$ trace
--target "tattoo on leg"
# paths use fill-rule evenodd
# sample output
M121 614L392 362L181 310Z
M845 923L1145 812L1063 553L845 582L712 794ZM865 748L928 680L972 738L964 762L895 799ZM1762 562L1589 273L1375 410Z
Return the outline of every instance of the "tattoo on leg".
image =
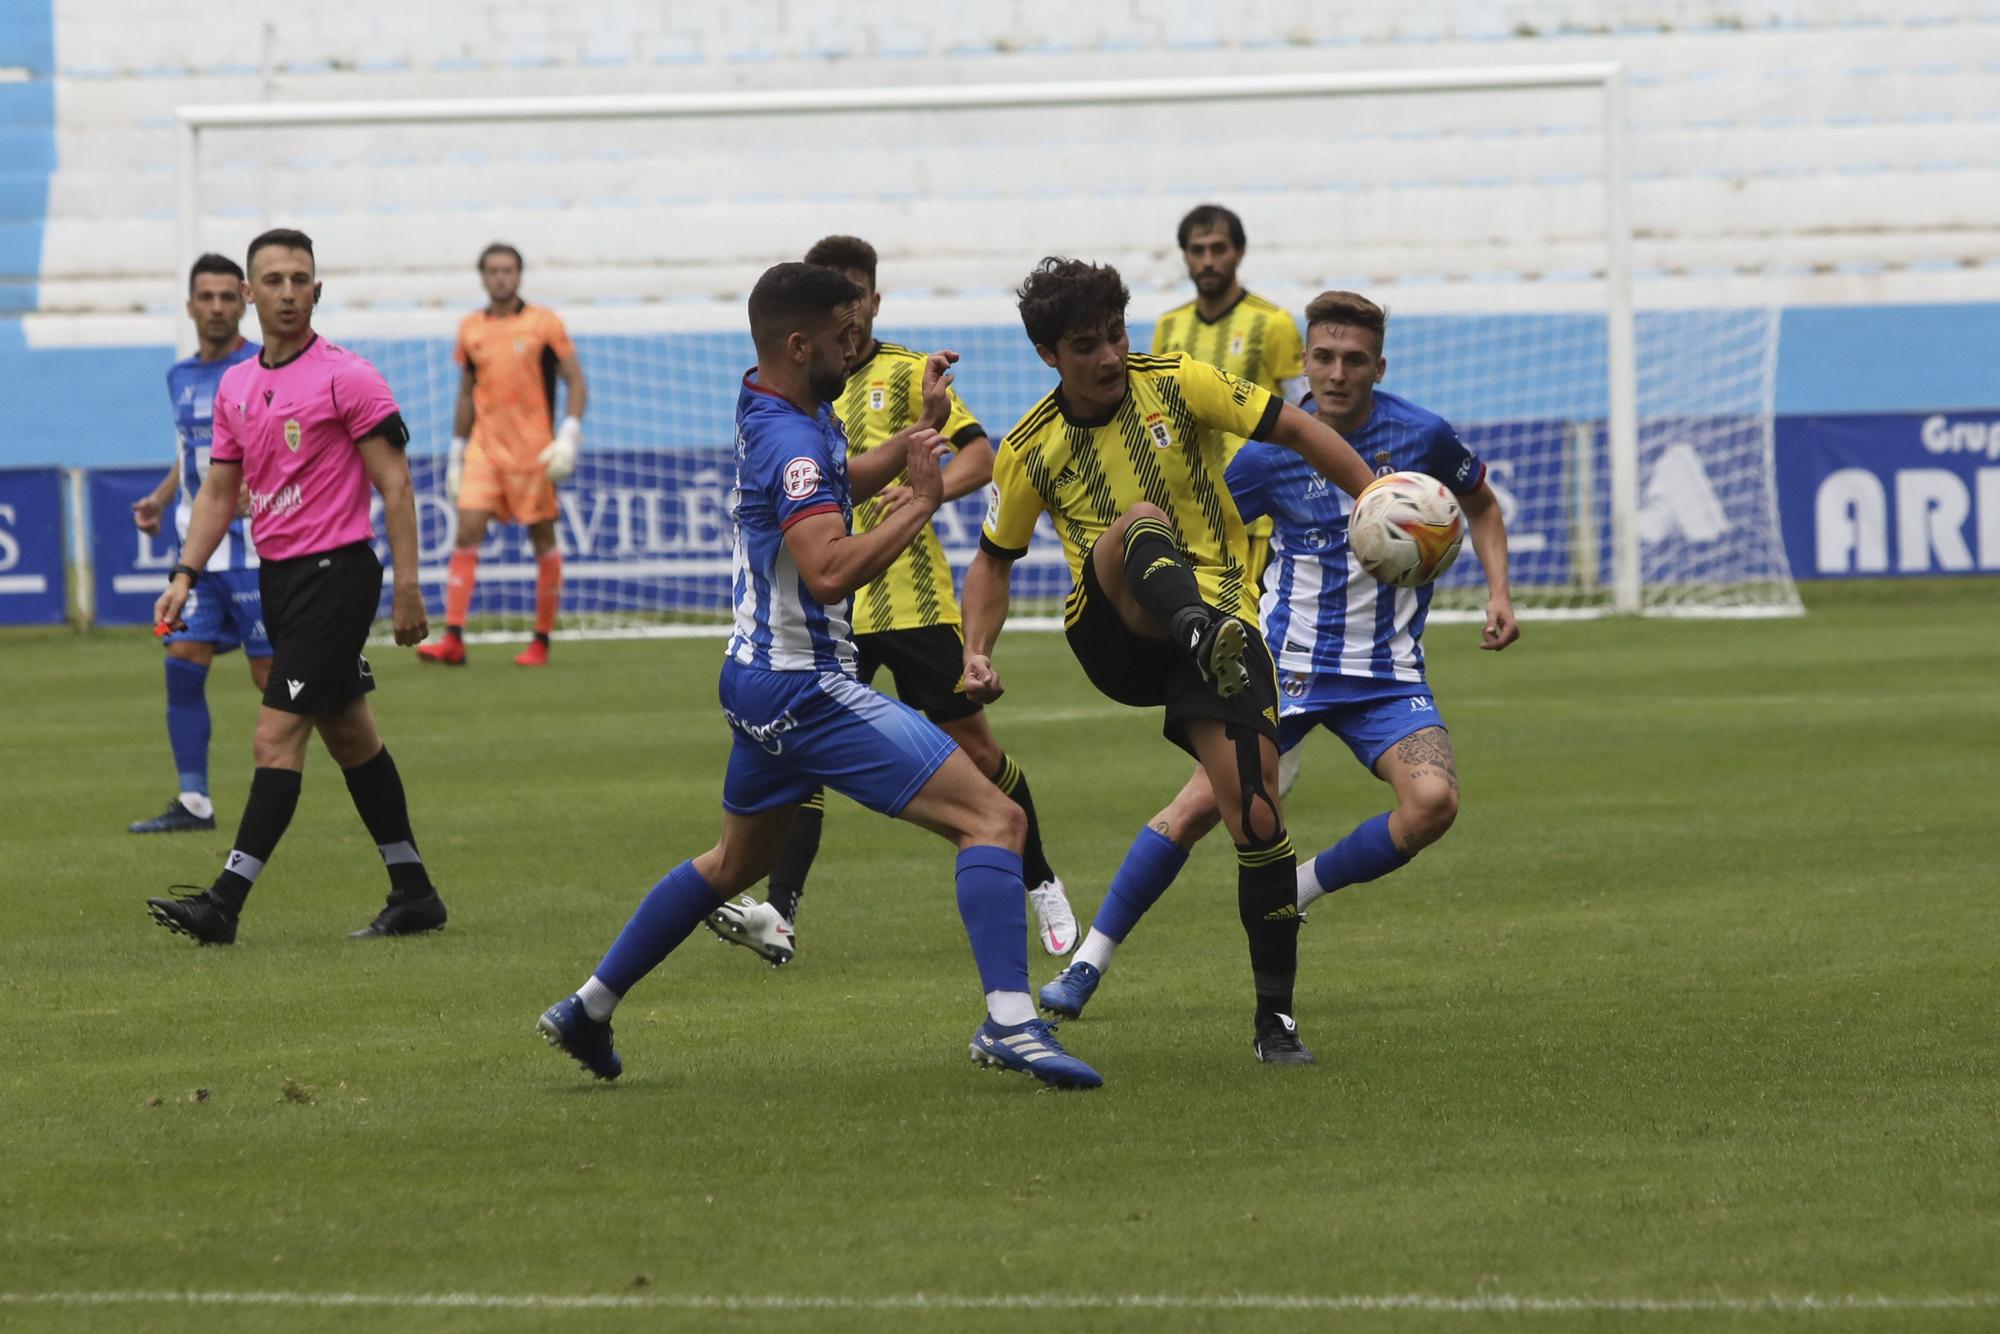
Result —
M1434 776L1442 777L1455 793L1459 789L1455 761L1448 735L1441 727L1427 727L1405 738L1396 744L1394 751L1397 758L1412 769L1411 778Z
M1171 826L1165 818L1159 818L1151 821L1149 827L1164 837L1171 837Z

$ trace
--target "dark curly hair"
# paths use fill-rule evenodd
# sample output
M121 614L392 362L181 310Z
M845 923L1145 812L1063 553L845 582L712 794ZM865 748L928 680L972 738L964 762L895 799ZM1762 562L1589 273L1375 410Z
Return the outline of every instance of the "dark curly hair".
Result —
M1018 288L1019 310L1028 335L1036 346L1054 348L1065 335L1083 331L1096 331L1124 319L1130 295L1115 267L1056 256L1045 257Z
M805 253L804 262L834 269L843 272L858 272L864 274L872 288L876 280L878 258L874 247L861 238L845 235L830 235L819 240Z

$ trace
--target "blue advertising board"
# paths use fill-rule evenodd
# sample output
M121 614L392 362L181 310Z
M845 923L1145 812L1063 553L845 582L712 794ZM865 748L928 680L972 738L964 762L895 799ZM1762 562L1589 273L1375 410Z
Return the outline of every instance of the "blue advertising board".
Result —
M172 508L168 508L157 535L143 534L133 522L132 506L162 481L162 466L93 469L88 475L85 503L88 519L96 622L111 625L150 624L153 607L177 554Z
M1887 575L1965 575L2000 571L2000 412L1784 417L1777 420L1776 465L1783 537L1795 575L1800 578L1844 578Z
M54 468L0 470L0 624L60 624L67 619L64 535L64 480L61 470Z

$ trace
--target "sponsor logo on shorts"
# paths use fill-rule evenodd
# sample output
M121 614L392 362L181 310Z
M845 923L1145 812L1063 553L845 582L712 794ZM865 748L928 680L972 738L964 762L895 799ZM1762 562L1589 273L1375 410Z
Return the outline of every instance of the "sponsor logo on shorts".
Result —
M357 655L357 666L358 676L363 679L372 679L372 667L365 655Z
M782 754L783 748L783 734L796 728L798 722L788 711L777 718L765 723L753 723L745 721L726 708L723 715L727 723L772 755Z
M810 457L800 456L787 461L783 471L783 488L787 497L794 500L804 499L814 494L821 486L822 476L818 462Z
M1411 712L1435 712L1435 706L1432 698L1427 695L1409 697L1408 701Z
M305 686L305 682L287 678L286 682L291 700L296 700Z

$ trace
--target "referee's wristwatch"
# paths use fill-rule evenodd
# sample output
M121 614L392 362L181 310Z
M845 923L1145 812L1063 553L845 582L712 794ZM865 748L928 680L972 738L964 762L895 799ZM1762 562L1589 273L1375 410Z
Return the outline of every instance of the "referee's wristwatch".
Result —
M169 572L168 582L170 586L175 577L184 574L188 576L190 589L198 581L202 572L189 565L181 563L173 566Z

